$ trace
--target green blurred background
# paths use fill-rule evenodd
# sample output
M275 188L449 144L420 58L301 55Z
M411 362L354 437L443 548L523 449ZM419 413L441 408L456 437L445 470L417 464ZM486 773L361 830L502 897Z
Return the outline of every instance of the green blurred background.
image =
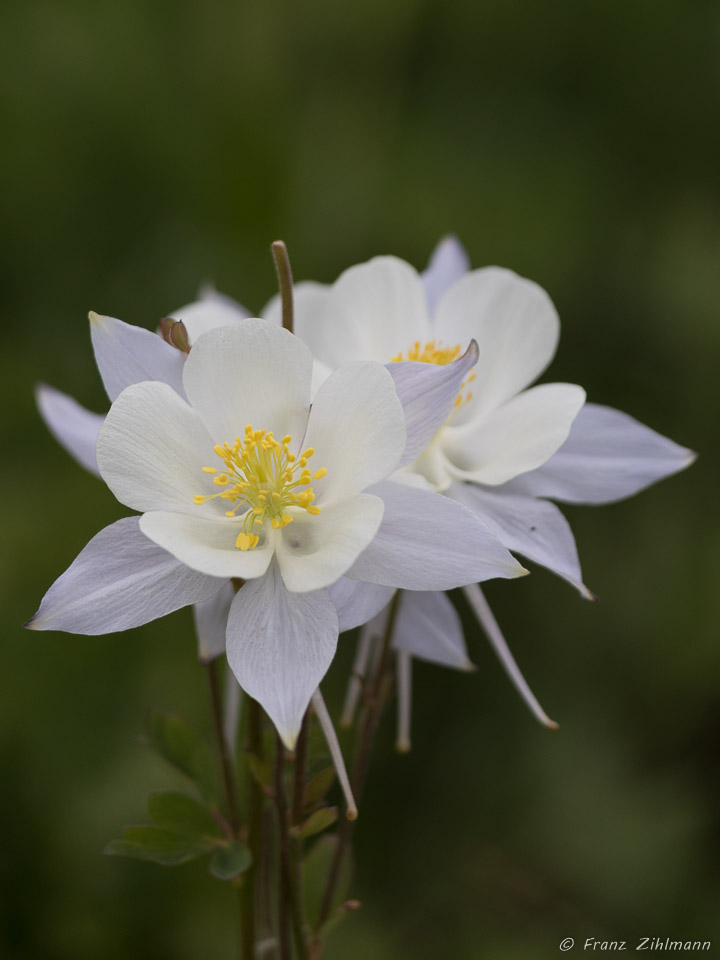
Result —
M32 383L45 380L100 411L106 403L91 355L86 316L89 308L147 326L190 299L206 279L256 311L275 290L268 243L285 239L297 277L332 281L344 267L379 253L395 253L422 267L441 234L457 232L477 265L500 263L540 282L551 294L563 319L563 342L548 377L584 384L591 399L619 407L702 454L694 468L622 504L599 509L568 508L589 584L602 599L592 606L544 570L520 583L492 583L486 591L526 674L561 731L549 735L529 718L480 635L469 637L476 675L417 666L413 753L395 756L391 716L384 722L357 834L357 895L365 905L334 934L328 960L406 960L556 957L560 939L709 938L720 953L720 688L717 430L720 275L720 5L701 1L390 0L282 2L29 0L0 13L2 352L4 658L0 701L1 957L58 960L232 957L234 931L232 893L195 866L172 870L100 856L124 823L143 821L146 794L172 780L138 740L147 706L173 709L210 731L204 679L196 664L189 611L122 635L98 638L22 632L45 590L97 530L124 513L100 483L77 467L47 433L33 405ZM329 699L338 704L353 649L346 637L326 685Z

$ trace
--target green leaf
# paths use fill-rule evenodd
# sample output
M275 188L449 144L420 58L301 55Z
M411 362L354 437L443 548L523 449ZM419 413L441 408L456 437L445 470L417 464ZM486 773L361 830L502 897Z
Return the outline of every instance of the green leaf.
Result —
M328 766L321 770L310 779L306 787L304 801L306 810L311 811L322 801L335 780L335 771L333 766Z
M303 871L305 908L308 921L313 928L317 925L327 878L338 841L336 835L327 835L319 838L310 850L304 862ZM352 877L352 852L348 849L344 858L332 903L332 910L334 911L346 901Z
M211 859L209 868L212 875L221 880L229 880L247 870L252 863L252 855L248 847L239 843L234 843L216 850Z
M190 839L225 839L225 833L207 807L188 796L174 792L164 792L151 795L148 801L148 812L153 821L160 827Z
M157 827L141 826L125 828L122 839L113 841L105 847L105 853L109 855L125 856L154 862L164 865L176 865L196 858L208 852L214 845L212 841L194 840Z
M337 819L338 815L338 811L337 807L325 807L317 810L311 814L308 818L297 830L297 835L307 838L320 832L334 823Z
M167 761L183 773L196 785L207 798L214 799L217 795L217 776L214 756L207 742L180 717L157 710L151 710L148 715L146 727L147 738L152 747Z

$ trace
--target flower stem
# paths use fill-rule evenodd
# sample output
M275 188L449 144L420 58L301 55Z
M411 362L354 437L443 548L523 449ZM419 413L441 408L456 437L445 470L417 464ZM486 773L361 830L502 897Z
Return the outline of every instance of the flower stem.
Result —
M283 241L276 241L271 244L271 249L275 264L282 305L282 326L292 333L294 329L293 284L292 272L286 246Z
M220 762L222 777L225 791L228 814L234 837L238 838L240 823L234 769L227 740L224 732L222 700L217 660L212 660L206 666L209 684L214 727Z
M291 926L298 954L301 960L308 960L307 946L303 928L295 873L292 869L287 800L286 796L284 775L285 763L285 749L280 738L276 735L275 776L275 799L278 823L279 881L278 896L280 960L291 960L290 931Z
M366 693L364 709L357 747L350 778L353 794L358 803L365 782L371 749L381 714L387 698L387 685L392 637L397 617L401 591L397 591L391 602L387 623L373 680ZM330 916L337 886L340 878L342 865L349 848L355 821L345 818L340 825L338 832L338 840L328 876L316 928L316 934Z
M249 792L248 823L248 845L252 855L252 862L244 877L242 917L242 960L253 960L255 953L256 929L255 902L256 879L258 875L261 857L263 826L263 797L261 788L252 773L248 769ZM262 752L262 732L260 706L254 699L247 697L248 717L247 752L259 758Z

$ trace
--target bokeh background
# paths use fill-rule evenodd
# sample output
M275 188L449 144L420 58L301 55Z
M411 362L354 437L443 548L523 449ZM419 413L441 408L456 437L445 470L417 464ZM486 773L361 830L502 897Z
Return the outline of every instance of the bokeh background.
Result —
M100 411L107 404L92 359L86 319L88 308L151 327L209 280L256 311L275 290L268 244L279 237L288 243L296 277L332 281L344 267L379 253L396 253L422 268L441 234L458 233L476 265L500 263L538 281L552 294L564 325L561 346L548 378L583 383L591 399L619 407L702 454L695 467L627 502L604 508L568 508L589 584L601 598L592 606L547 572L488 586L487 594L526 674L561 731L553 735L536 727L479 635L469 635L475 675L417 666L413 753L395 756L391 716L383 724L357 836L357 895L365 906L336 931L328 960L411 960L555 957L563 937L711 939L720 953L720 686L717 428L720 268L720 6L709 0L556 0L391 0L278 2L32 0L2 8L0 112L3 494L1 751L0 956L38 960L232 957L234 932L232 893L195 865L176 870L102 857L101 850L126 822L143 822L146 794L169 783L169 774L138 739L148 706L176 710L209 732L205 682L196 664L189 611L122 635L98 638L22 632L45 590L97 530L124 513L107 491L54 444L33 406L33 383L45 380ZM333 705L341 698L353 643L345 637L326 687Z

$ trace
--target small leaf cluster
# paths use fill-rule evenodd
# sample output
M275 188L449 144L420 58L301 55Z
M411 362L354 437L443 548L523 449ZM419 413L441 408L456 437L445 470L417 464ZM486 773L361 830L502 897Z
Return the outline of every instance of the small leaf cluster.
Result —
M234 833L219 808L217 776L213 754L207 742L180 717L155 710L149 713L146 728L147 740L154 750L193 784L201 800L179 792L162 792L151 795L148 801L148 812L153 824L125 827L122 838L108 843L105 854L129 857L169 866L181 864L209 854L209 871L220 880L230 880L241 875L251 865L252 859L249 849Z

